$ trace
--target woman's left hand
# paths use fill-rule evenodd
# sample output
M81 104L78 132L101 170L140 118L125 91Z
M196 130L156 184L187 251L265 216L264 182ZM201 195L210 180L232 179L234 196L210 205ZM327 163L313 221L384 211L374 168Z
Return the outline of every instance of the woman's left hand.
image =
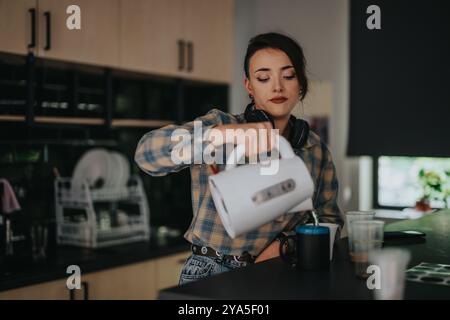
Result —
M263 250L258 256L255 261L255 263L257 263L274 258L279 256L279 249L280 243L276 238L272 243Z

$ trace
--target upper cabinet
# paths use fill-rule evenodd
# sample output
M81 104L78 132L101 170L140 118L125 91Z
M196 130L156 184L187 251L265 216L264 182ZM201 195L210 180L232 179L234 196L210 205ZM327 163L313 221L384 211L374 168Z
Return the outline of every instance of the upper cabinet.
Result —
M181 45L183 29L182 25L183 17L183 1L177 0L120 0L120 7L121 16L120 31L121 44L120 49L120 67L137 71L157 73L172 76L180 76L184 62L182 49Z
M222 82L232 82L233 32L233 0L186 0L184 27L187 53L187 73L189 78L200 80L210 80Z
M120 64L122 68L157 73L185 78L226 83L231 83L233 31L233 0L137 0L133 1L121 0L121 37Z
M232 82L233 30L233 0L49 0L0 0L0 51L23 54L31 50L39 57L104 66L108 66L135 71L190 79L224 83ZM67 12L70 5L77 5L80 9L81 29L70 29L67 25L67 20L71 21L72 11Z
M41 57L84 63L100 65L115 66L119 64L119 0L38 0L39 14L39 44L38 55ZM71 14L66 12L67 8L71 5L78 5L80 9L81 29L69 29L66 24L66 20L70 18Z
M25 54L30 51L40 57L105 66L119 66L119 0L0 0L0 51L21 54ZM78 5L80 12L81 29L69 29L66 22L72 15L71 11L67 12L69 5Z
M29 50L33 51L37 46L37 0L23 0L19 1L7 0L0 0L0 51L18 54L26 54Z

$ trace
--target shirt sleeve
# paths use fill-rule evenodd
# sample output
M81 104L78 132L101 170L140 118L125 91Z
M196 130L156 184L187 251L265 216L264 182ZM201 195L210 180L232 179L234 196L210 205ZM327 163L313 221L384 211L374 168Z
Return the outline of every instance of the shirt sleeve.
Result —
M173 172L177 172L194 164L201 163L204 149L210 144L206 139L210 129L219 124L224 123L222 118L225 113L217 109L212 109L206 115L199 117L192 121L181 125L177 125L171 124L158 129L153 130L145 134L138 143L135 153L134 159L136 163L143 171L152 176L163 176Z
M319 182L314 201L314 207L319 217L319 221L327 223L334 223L340 225L340 229L343 227L343 220L341 215L341 211L337 203L339 186L335 166L332 160L331 153L325 144L321 141L322 153L322 157Z

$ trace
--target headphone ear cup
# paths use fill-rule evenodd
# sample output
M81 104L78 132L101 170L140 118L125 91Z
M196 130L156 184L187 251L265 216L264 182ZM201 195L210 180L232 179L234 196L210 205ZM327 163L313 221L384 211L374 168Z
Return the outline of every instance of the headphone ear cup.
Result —
M293 122L293 130L290 136L290 141L291 145L295 148L300 148L304 146L308 138L310 128L308 122L302 119L295 119Z

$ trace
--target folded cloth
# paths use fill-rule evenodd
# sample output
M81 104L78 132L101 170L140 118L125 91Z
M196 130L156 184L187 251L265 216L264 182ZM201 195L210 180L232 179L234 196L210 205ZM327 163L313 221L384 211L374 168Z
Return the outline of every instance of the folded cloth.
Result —
M2 207L1 205L1 208L3 213L7 213L8 214L14 211L20 210L21 208L13 190L8 180L4 179L0 179L0 185L4 186L0 190L4 190L3 191L1 195L0 193Z

